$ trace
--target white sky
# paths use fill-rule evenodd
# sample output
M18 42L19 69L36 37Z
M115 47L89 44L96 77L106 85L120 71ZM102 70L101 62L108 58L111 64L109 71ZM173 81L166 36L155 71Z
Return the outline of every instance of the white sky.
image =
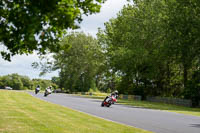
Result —
M44 75L46 76L39 77L39 75L40 71L32 68L31 65L34 62L39 60L38 56L35 54L31 54L33 55L19 55L12 57L12 61L11 62L5 61L0 57L0 76L15 73L17 73L21 75L25 75L30 77L31 78L36 78L51 79L52 76L58 76L58 72L54 72ZM103 28L104 28L104 23L108 21L111 18L116 17L116 14L122 9L124 5L128 3L126 0L107 0L107 2L102 5L101 11L100 13L84 17L82 23L80 24L81 28L77 31L83 31L92 35L95 37L97 32L98 32L98 27Z

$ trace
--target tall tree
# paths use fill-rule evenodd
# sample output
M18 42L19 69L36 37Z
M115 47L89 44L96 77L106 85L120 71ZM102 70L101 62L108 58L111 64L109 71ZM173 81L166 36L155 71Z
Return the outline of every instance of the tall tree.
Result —
M191 77L192 72L191 74L189 71L193 66L195 62L196 64L200 53L200 44L199 46L200 41L199 37L200 33L199 28L200 30L200 15L199 17L200 11L200 2L197 0L187 0L181 1L177 0L176 3L174 2L170 4L170 6L169 15L170 15L168 35L170 47L170 50L176 55L178 63L180 63L183 67L183 75L184 79L183 82L185 87L189 77L190 79Z
M104 45L107 49L107 53L110 64L112 66L112 70L121 72L123 77L122 80L125 80L126 84L123 88L128 88L132 86L132 88L135 84L137 89L140 85L141 87L140 81L145 82L145 84L156 79L156 75L155 71L159 71L159 65L160 67L163 63L159 61L164 59L164 54L161 54L163 48L164 42L163 38L164 28L164 23L158 23L165 20L165 8L164 3L157 1L153 2L143 1L139 1L135 4L123 8L123 10L119 13L117 18L111 20L105 24L106 29L99 32L98 37L102 40L104 40L102 45ZM163 12L158 10L164 8ZM158 54L162 55L163 56L158 56Z
M199 67L198 63L199 61L199 51L200 53L199 36L200 27L199 18L200 8L198 0L187 0L183 1L175 0L159 0L161 1L153 0L134 0L134 4L124 7L118 15L116 19L111 19L109 22L105 23L105 30L100 30L98 34L98 38L100 41L102 46L106 48L106 53L110 68L111 69L121 74L121 78L120 87L122 92L135 93L136 90L138 93L147 95L174 96L183 96L183 90L186 85L188 79L191 79L192 76Z
M72 91L88 91L90 88L95 89L99 82L99 78L101 74L100 72L100 68L104 65L103 57L104 57L100 47L99 46L96 39L89 35L87 35L82 32L73 32L69 34L59 43L60 45L62 50L59 52L54 53L53 60L54 58L54 63L52 64L46 65L48 66L43 68L45 73L48 68L49 65L51 70L59 70L59 79L60 87Z

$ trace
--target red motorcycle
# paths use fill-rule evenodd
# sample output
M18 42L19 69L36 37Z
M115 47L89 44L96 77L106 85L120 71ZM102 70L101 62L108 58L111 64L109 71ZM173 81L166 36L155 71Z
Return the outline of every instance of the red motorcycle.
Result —
M117 102L117 98L114 96L108 96L110 97L107 96L102 102L101 106L104 107L102 106L110 107L112 103L113 104Z

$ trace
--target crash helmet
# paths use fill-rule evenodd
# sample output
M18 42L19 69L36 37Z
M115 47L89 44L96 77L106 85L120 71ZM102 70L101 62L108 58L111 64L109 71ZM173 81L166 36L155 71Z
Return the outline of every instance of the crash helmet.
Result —
M113 92L117 95L118 95L118 91L116 90Z
M40 88L40 85L37 85L37 88Z

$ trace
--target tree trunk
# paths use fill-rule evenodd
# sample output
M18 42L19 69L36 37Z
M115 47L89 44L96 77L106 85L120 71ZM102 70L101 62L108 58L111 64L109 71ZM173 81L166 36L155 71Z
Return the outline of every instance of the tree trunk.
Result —
M184 71L183 69L183 76L184 80L183 78L184 89L185 89L188 79L188 69L186 65L183 65L184 69L183 67Z

